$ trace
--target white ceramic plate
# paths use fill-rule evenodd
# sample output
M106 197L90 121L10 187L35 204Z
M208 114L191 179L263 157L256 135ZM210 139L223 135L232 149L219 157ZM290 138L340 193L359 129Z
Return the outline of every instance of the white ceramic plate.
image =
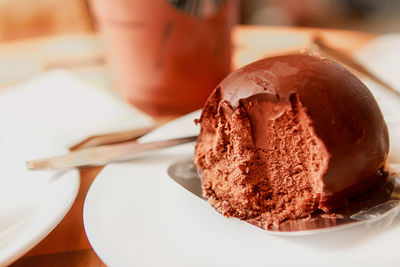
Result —
M67 152L67 149L42 133L35 131L35 127L15 132L15 128L5 127L0 130L0 266L8 265L28 251L46 236L57 225L67 212L75 199L79 186L79 174L75 169L67 172L31 171L26 170L25 161L31 159Z
M400 261L395 255L399 254L400 226L400 219L359 226L340 231L311 236L295 237L276 236L236 219L228 219L219 214L207 203L187 191L167 176L167 168L171 163L193 156L193 144L168 149L128 162L107 166L94 181L87 195L84 208L84 222L87 235L92 246L101 259L109 266L272 266L285 265L308 266L397 266ZM194 113L179 119L165 126L158 131L146 137L147 141L177 136L178 128L180 137L197 132L192 120L199 114Z

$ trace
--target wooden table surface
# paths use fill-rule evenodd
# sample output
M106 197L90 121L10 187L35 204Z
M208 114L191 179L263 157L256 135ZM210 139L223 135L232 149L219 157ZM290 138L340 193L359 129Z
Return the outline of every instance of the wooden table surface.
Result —
M110 90L112 86L104 58L102 46L98 36L94 34L77 34L71 35L56 36L43 39L28 40L2 44L0 46L0 88L17 84L44 71L56 68L64 68L71 71L84 80L104 90ZM271 27L237 26L233 33L233 40L235 44L235 51L233 59L234 69L252 61L269 55L285 53L296 51L307 46L313 34L318 33L329 45L349 53L363 46L376 36L372 34L337 30L282 27ZM103 167L80 169L81 184L77 198L69 212L57 227L42 241L24 256L11 265L12 267L23 266L105 266L93 251L86 237L83 224L83 205L86 194L91 184ZM297 38L299 44L295 46L282 46L271 41L274 36L293 38ZM6 62L13 62L12 67Z

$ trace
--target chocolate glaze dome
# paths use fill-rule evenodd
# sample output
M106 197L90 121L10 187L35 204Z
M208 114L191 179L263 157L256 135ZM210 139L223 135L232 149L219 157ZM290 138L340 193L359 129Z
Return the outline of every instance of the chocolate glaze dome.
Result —
M340 65L330 60L307 55L288 55L259 60L233 72L221 82L211 95L204 106L199 121L201 128L196 147L195 162L201 174L203 193L213 207L226 216L231 216L246 220L256 220L262 228L288 219L301 218L319 210L329 213L346 205L348 199L379 185L385 178L381 172L386 160L389 148L388 131L381 112L374 98L368 89L357 77Z

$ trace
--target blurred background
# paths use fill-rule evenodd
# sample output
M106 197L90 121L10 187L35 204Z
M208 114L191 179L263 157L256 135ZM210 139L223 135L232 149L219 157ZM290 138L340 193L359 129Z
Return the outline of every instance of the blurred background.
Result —
M115 87L107 69L108 65L104 55L104 50L102 42L97 34L98 28L90 7L90 0L0 0L0 89L17 84L46 71L62 68L73 72L82 79L104 90ZM334 28L338 29L371 32L375 34L381 34L393 32L400 32L400 0L241 0L239 6L239 24L276 26L301 27ZM172 2L176 5L185 4L186 0L159 0ZM344 41L339 39L334 42L340 45ZM263 47L268 45L257 39Z
M249 24L279 25L294 26L312 27L333 28L383 33L387 32L400 31L400 0L268 0L247 0L241 2L241 17L242 23Z
M400 0L242 0L240 6L240 24L278 25L309 27L337 28L382 33L400 31ZM95 30L95 24L90 13L87 0L0 0L0 42L58 34L84 32L90 32Z

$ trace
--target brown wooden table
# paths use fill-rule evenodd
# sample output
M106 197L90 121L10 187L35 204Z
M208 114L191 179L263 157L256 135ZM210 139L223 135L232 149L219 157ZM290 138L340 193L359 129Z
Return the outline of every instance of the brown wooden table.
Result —
M112 86L103 54L103 49L98 36L94 34L76 34L50 37L50 38L30 40L8 43L0 45L0 70L4 68L7 72L0 73L0 88L19 83L44 71L56 68L64 68L73 72L84 80L105 90L110 90ZM24 256L11 265L15 266L105 266L93 251L86 237L83 225L83 206L86 194L91 184L103 167L80 169L81 184L77 198L69 212L57 227L42 241ZM349 53L360 48L374 38L374 34L337 30L282 27L269 27L237 26L233 33L233 40L235 44L234 63L235 68L256 59L270 55L296 51L307 45L313 34L318 33L329 45ZM275 35L299 38L299 46L283 47L273 46L273 39ZM14 62L14 69L1 64L10 60ZM159 120L166 120L166 118L155 118Z

